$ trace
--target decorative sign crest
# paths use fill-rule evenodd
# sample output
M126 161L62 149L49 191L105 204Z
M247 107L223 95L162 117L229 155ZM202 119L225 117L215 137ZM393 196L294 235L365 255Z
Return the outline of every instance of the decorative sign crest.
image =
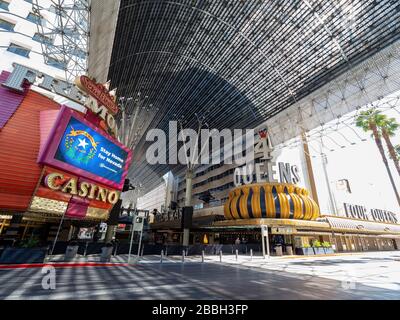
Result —
M78 87L80 89L96 99L100 105L105 106L109 112L113 115L117 114L119 110L118 106L115 101L115 97L111 95L108 89L108 84L105 85L97 83L86 76L81 76L75 79L75 83Z

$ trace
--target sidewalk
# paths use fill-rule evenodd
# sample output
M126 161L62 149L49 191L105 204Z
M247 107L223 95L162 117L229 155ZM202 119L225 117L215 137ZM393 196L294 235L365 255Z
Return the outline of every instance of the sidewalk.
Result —
M236 255L232 254L228 254L222 255L222 263L232 263L234 264L255 261L253 262L262 261L266 262L308 259L314 259L349 256L359 256L365 253L353 252L355 253L339 253L323 255L301 256L296 255L288 256L272 256L263 258L262 255L253 255L252 258L249 254L245 255L238 255L238 259L236 261ZM100 262L100 255L94 255L86 256L79 255L71 262ZM161 255L146 255L139 258L139 263L161 263ZM173 256L163 256L162 263L182 263L182 255L175 255ZM202 259L201 255L192 255L190 256L184 256L184 263L202 263ZM122 255L112 256L110 263L127 263L128 259L127 253ZM204 262L206 263L211 262L220 263L220 255L204 255ZM46 261L53 262L65 262L64 255L58 255L50 258ZM131 255L131 263L137 262L137 255Z
M204 263L213 263L235 265L246 265L254 267L259 265L281 263L286 263L308 261L327 261L354 257L355 259L367 256L393 256L392 261L400 261L400 251L392 251L390 252L354 252L338 253L323 255L301 256L294 255L290 256L272 256L263 258L262 255L255 255L251 256L242 254L237 256L233 254L228 254L222 255L222 261L220 255L204 255ZM96 265L103 264L107 265L114 264L128 264L128 254L121 255L112 256L110 261L106 263L100 261L100 255L88 255L90 256L77 255L73 260L67 261L64 259L64 255L60 255L48 256L43 264L72 265L70 264L81 265ZM182 263L182 256L163 256L162 261L160 255L149 255L141 256L138 262L136 255L131 255L131 259L130 264L149 264L172 263ZM203 263L201 255L185 256L183 263Z

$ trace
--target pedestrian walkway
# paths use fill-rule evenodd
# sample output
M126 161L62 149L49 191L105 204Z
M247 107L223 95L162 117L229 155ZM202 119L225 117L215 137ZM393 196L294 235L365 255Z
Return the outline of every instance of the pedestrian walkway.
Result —
M385 252L371 252L367 253L359 252L333 253L335 254L304 256L295 255L287 256L266 256L265 259L262 255L258 254L252 256L249 254L239 254L236 256L235 254L211 255L204 255L204 261L201 255L196 255L184 256L183 260L181 255L166 256L164 255L161 259L161 255L149 255L141 256L139 260L138 260L136 255L131 255L131 263L188 263L224 263L236 265L245 265L249 264L254 266L266 263L276 262L305 261L320 260L318 259L326 260L350 257L360 257L389 256L400 260L400 251L389 251ZM77 255L74 259L68 262L80 263L87 262L100 262L100 254L95 255L90 255L86 256L82 255ZM111 257L110 263L128 263L128 254L123 254L121 255L116 255ZM64 255L54 255L52 256L48 256L45 262L66 262Z
M391 251L387 252L349 253L342 253L320 256L289 256L269 257L242 255L223 255L222 258L218 255L204 256L204 263L209 263L230 266L235 266L239 268L260 269L278 273L284 272L298 279L308 279L317 277L340 281L345 289L354 287L360 284L373 287L398 291L400 300L400 251ZM202 256L188 256L182 261L182 257L176 256L171 257L164 257L162 263L198 263L202 263ZM140 264L160 263L160 256L145 256L140 259ZM127 257L121 256L119 261L126 261Z
M384 290L385 297L400 299L400 251L386 252L348 253L326 256L285 256L264 258L260 256L238 255L222 255L222 260L219 255L205 255L203 264L202 256L185 256L183 260L181 256L164 256L162 260L160 255L147 255L137 260L135 255L131 256L131 261L128 265L128 255L112 256L110 263L100 263L100 255L81 256L77 255L71 262L64 262L64 255L53 256L44 263L54 265L61 270L68 269L74 269L73 274L81 272L94 272L98 270L103 274L129 273L133 270L139 274L144 270L160 270L171 268L175 270L187 270L197 269L204 270L216 268L222 273L230 273L234 270L244 275L248 273L255 275L259 272L266 275L270 280L266 282L257 276L251 280L256 288L263 288L270 285L271 279L278 279L284 275L286 281L302 281L307 288L312 285L319 286L319 291L325 282L337 283L341 290L348 292L357 292L362 291L366 288L375 288L372 290ZM24 266L7 266L11 269L24 269ZM28 267L26 272L31 269L40 269ZM180 272L176 271L176 276L178 277ZM1 270L5 275L6 270ZM128 290L133 290L130 286Z

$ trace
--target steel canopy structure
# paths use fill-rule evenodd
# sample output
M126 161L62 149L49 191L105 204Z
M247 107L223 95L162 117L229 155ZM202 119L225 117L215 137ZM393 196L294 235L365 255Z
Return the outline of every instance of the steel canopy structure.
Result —
M91 68L91 61L97 52L91 51L89 57L89 72L99 77L109 77L112 87L116 87L127 117L136 117L140 119L137 126L129 134L135 136L133 147L135 156L130 173L131 177L150 188L159 182L163 174L170 170L170 166L149 166L144 158L146 144L144 140L146 131L150 128L159 128L168 131L168 121L184 119L187 127L196 127L198 116L202 116L211 128L252 128L267 123L277 144L299 134L299 129L290 134L281 128L284 121L298 124L299 116L303 124L291 126L307 131L321 124L320 120L305 121L302 111L309 102L308 98L318 93L325 97L336 79L343 77L339 86L353 86L365 96L366 89L361 80L375 68L385 68L373 60L385 51L393 63L398 57L398 40L400 36L400 4L396 1L311 1L307 0L289 1L203 1L121 0L117 13L113 2L115 25L112 53L101 52L101 56L110 56L110 60L99 61ZM381 72L380 82L385 83L387 88L371 95L361 103L370 103L384 92L390 93L400 88L389 83L392 74ZM335 90L335 103L346 101L347 112L354 110L359 102L350 101L345 89L340 99L340 87ZM101 2L96 11L91 11L92 28L96 28L96 17L107 10L107 1L92 1L93 6ZM325 120L331 120L343 114L341 109L339 113L332 112ZM399 70L397 63L392 71ZM363 64L368 60L368 69ZM321 111L328 109L325 104Z
M43 7L43 1L37 0L32 0L32 9L36 17L35 21L38 34L44 39L41 42L43 58L46 64L54 65L65 71L65 79L72 83L76 77L87 72L89 30L90 20L89 22L90 0L51 0L46 3L48 7ZM47 12L52 12L56 18L52 21L43 22L42 17Z

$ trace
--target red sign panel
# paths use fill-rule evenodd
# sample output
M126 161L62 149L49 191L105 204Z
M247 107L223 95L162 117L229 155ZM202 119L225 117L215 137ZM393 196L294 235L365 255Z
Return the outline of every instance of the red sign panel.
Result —
M98 100L99 104L104 105L113 115L117 114L119 110L117 105L107 89L101 84L95 82L86 76L81 76L77 79L76 84L80 89L85 91L91 96Z

